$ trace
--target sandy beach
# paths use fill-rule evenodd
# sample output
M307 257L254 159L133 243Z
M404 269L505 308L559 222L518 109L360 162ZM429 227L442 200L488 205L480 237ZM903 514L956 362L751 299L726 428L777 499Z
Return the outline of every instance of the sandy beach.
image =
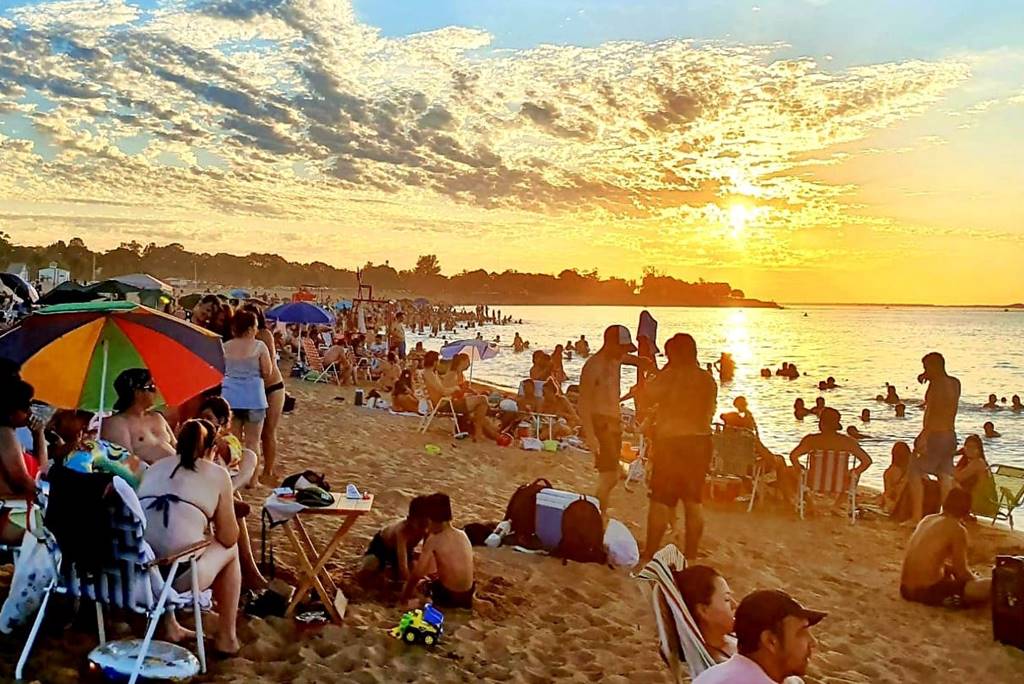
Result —
M288 390L298 398L298 409L283 420L283 467L287 473L309 468L324 472L337 490L350 481L377 495L373 513L359 520L329 568L351 599L345 625L303 628L286 619L243 619L239 632L244 645L238 658L213 662L204 681L270 683L460 681L515 682L669 682L669 674L659 658L652 614L636 584L625 572L518 553L508 548L477 550L478 601L475 611L448 611L446 640L434 651L405 646L386 635L402 613L392 597L356 586L352 575L367 542L378 527L402 515L411 496L438 490L452 495L457 523L499 520L516 485L543 476L559 487L590 492L594 482L588 456L577 452L537 453L451 439L447 423L438 421L426 436L416 433L416 419L351 405L353 389L291 381ZM801 522L792 514L766 511L753 514L714 506L708 513L705 562L719 568L739 597L756 588L784 587L805 604L831 613L816 631L819 644L810 666L807 682L1015 682L1024 680L1024 652L993 643L988 608L954 612L905 603L897 594L901 551L910 531L887 522L865 521L851 527L838 517ZM30 680L58 684L78 681L78 670L96 639L91 611L82 612L74 629L62 633L60 619L50 620L26 671ZM978 571L999 553L1024 553L1024 537L984 524L971 527L971 560ZM647 509L645 494L639 488L628 494L618 488L611 512L640 538ZM4 639L2 671L11 673L24 636ZM278 564L291 564L285 537L275 533ZM268 490L259 488L245 492L256 511ZM255 512L248 520L254 540L259 539L259 516ZM429 442L441 446L441 456L429 456L422 447ZM330 532L325 523L312 522L313 536ZM0 577L3 594L10 579L10 567Z

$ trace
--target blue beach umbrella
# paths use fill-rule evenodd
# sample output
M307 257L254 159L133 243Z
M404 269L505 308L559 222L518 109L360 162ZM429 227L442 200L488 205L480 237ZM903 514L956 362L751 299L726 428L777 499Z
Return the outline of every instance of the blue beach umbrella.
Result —
M298 301L300 302L289 302L272 307L265 312L266 318L279 322L290 324L317 325L332 325L335 320L334 315L321 307L308 302Z
M237 288L230 291L229 294L232 298L240 299L240 300L249 298L250 294L248 291L240 288Z
M335 303L334 308L338 311L344 311L352 309L353 303L349 300L340 300Z

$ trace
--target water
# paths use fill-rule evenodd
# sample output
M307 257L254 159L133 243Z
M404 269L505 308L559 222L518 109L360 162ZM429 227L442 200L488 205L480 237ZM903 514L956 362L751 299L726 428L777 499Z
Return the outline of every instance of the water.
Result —
M844 427L851 424L872 437L861 444L877 463L865 474L864 483L878 486L894 440L911 442L921 427L922 411L918 406L926 387L917 383L921 357L932 349L945 355L949 372L962 380L962 399L956 427L961 442L968 433L982 433L982 423L991 419L1003 437L984 441L989 462L1024 465L1024 414L980 409L990 392L1007 399L1024 391L1024 311L947 308L798 306L781 310L654 307L649 310L659 322L658 346L674 332L688 332L696 338L702 363L715 361L723 350L731 352L738 365L734 380L719 387L719 412L732 410L731 401L738 395L745 396L758 423L763 442L775 452L786 454L815 426L814 420L796 421L791 408L796 397L803 397L810 407L819 395L842 413ZM516 331L536 349L549 350L584 333L596 352L605 325L621 322L635 332L641 309L637 307L500 306L501 312L523 320L522 325L490 326L449 335L449 339L473 338L479 330L487 340L501 335L501 353L493 359L476 363L474 378L513 388L529 373L530 353L514 354L508 347ZM885 382L894 384L907 407L906 418L897 419L892 408L874 399L885 392ZM760 378L761 367L778 368L783 360L796 363L803 377L791 382L780 377ZM583 361L577 358L563 362L571 383L577 381ZM817 381L833 376L841 387L824 393L817 390ZM626 366L621 379L624 391L635 382L635 369ZM442 341L410 335L411 342L423 340L427 349L438 349ZM865 407L873 413L870 423L862 423L858 416Z

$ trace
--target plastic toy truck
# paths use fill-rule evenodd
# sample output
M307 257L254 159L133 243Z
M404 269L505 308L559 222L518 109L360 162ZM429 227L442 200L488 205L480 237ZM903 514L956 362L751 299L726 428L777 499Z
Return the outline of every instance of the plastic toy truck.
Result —
M405 613L401 619L399 625L390 631L390 635L408 644L414 644L418 643L427 646L433 646L437 644L443 635L443 627L444 615L430 604L426 604L422 610L418 609Z

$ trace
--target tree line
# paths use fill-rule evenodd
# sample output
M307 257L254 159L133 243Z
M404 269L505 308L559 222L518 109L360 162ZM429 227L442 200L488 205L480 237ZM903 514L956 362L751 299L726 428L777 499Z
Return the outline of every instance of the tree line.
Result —
M207 284L261 288L311 286L355 293L360 277L363 284L373 286L375 296L410 296L464 303L654 305L697 306L776 306L772 303L746 298L744 292L723 282L688 282L666 275L653 268L645 268L641 280L599 276L597 271L564 270L556 275L509 270L499 273L477 269L444 276L437 255L421 255L412 269L398 270L388 264L366 263L358 272L315 261L308 263L291 262L276 254L254 253L246 255L197 253L186 250L181 243L166 244L125 242L107 252L93 251L78 237L44 246L15 245L7 234L0 232L0 263L26 263L32 276L52 262L69 271L72 279L81 283L131 273L147 273L162 279L185 279Z

